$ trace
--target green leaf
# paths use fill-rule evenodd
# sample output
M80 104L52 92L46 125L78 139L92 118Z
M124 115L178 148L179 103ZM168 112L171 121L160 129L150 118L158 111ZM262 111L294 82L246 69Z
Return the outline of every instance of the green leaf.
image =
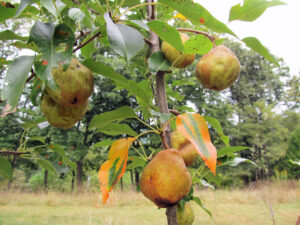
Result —
M5 30L5 31L0 32L0 40L3 41L10 40L14 40L27 41L28 37L26 37L20 36L16 34L9 30Z
M172 8L176 10L184 16L189 20L195 25L203 25L210 29L211 29L216 32L223 33L227 33L236 36L226 25L215 18L202 6L199 4L191 0L180 1L176 0L159 0L159 2L166 4Z
M224 165L228 165L234 167L238 165L243 162L246 162L251 164L255 166L257 166L256 163L248 159L244 158L235 157L234 159L223 163L222 166Z
M162 21L156 20L154 20L147 23L148 27L159 36L162 40L167 42L179 51L182 52L183 48L183 46L181 38L178 31L173 27Z
M288 161L292 163L292 164L300 166L300 160L298 161L290 160Z
M278 66L279 66L279 64L273 55L271 55L267 48L263 46L259 40L257 38L253 37L248 37L241 40L247 45L247 46L261 55L271 62Z
M95 48L96 46L94 40L90 42L83 47L81 48L81 52L85 59L91 58L92 56L93 51L97 48ZM83 43L90 39L92 35L88 35L90 36L87 36L83 42Z
M82 63L87 67L93 72L109 78L114 81L117 86L127 89L129 91L129 95L134 95L137 99L139 103L148 106L152 104L151 101L153 96L151 91L149 91L144 87L144 83L140 82L141 83L137 83L131 80L127 80L125 77L118 73L114 71L111 67L107 66L106 65L99 62L96 62L91 59L88 59ZM149 82L148 85L149 87Z
M13 46L19 49L30 49L34 51L38 52L39 49L38 48L34 43L26 43L19 41L17 41L11 44L11 46Z
M123 106L119 108L118 109L100 114L93 117L90 123L90 129L98 128L98 129L102 128L106 126L112 122L117 120L120 121L129 118L136 118L137 116L133 110L128 106Z
M64 64L65 67L69 65L72 55L72 49L75 37L71 29L67 25L63 24L59 24L55 26L54 24L44 23L37 21L31 30L29 39L28 43L34 43L38 46L41 53L43 53L40 61L35 63L35 70L37 74L50 88L55 89L57 88L52 76L52 68L57 67L61 64Z
M203 206L202 202L199 197L193 197L193 201L194 201L209 215L212 219L212 213L207 209Z
M209 52L213 47L213 45L211 41L206 37L202 35L193 35L195 36L191 36L186 42L185 41L183 53L194 54L198 54L203 55Z
M10 4L11 3L6 3L6 5L5 6L1 4L0 5L0 22L2 22L14 16L17 10L14 5Z
M140 4L140 0L128 0L124 1L120 0L117 0L117 4L121 4L119 3L123 2L122 7L130 7Z
M209 184L206 180L202 179L199 180L200 184L201 184L205 187L206 187L210 188L214 190L215 188L213 185Z
M13 172L12 167L8 160L2 157L0 157L0 174L7 179L12 179Z
M15 17L17 17L24 11L26 7L30 5L34 2L36 1L34 0L21 0L21 2L15 14Z
M215 129L222 140L225 144L227 146L229 146L229 137L225 135L224 136L223 130L219 121L215 118L208 116L204 116L205 120Z
M269 1L263 0L244 0L244 1L243 5L239 4L236 5L231 8L230 12L229 21L237 20L248 21L253 21L257 19L258 17L262 15L267 8L280 5L287 5L284 2L276 0Z
M140 20L126 20L125 22L129 25L144 29L145 31L149 31L149 26L148 28L147 24Z
M76 8L71 8L73 9L70 9L68 13L69 17L77 22L81 22L85 17L85 15L80 9Z
M30 136L28 140L33 141L38 141L42 143L45 143L46 137L40 136L31 136L31 138Z
M153 72L162 71L166 71L170 70L171 65L169 61L165 58L163 53L159 51L154 53L150 56L150 57L148 61L149 70Z
M91 147L93 148L104 147L112 145L113 142L115 142L115 140L107 139L96 143Z
M59 15L56 9L57 6L57 8L59 11L60 12L65 8L65 4L60 0L55 0L55 1L56 7L55 7L54 3L53 5L53 0L41 0L41 5L44 7L51 13L56 17L60 16Z
M43 83L40 78L36 77L35 77L33 82L33 86L31 91L30 98L33 105L36 106L38 105L37 101L36 101L38 96L42 91L42 83Z
M129 156L128 159L129 160L132 162L128 164L127 165L126 169L129 170L131 170L139 167L143 168L146 164L145 160L144 160L141 158L137 156Z
M2 91L2 98L6 100L8 100L8 104L10 105L11 109L14 109L17 105L23 90L26 80L28 74L31 69L31 67L33 63L35 57L33 56L21 56L13 61L9 67L6 74Z
M50 161L41 159L38 159L36 162L44 169L50 171L51 171L56 175L58 175L56 170L53 165L52 165Z
M133 136L137 136L138 134L134 131L126 124L121 124L111 123L101 128L97 129L97 131L103 133L107 135L115 136L123 134L127 134Z
M128 63L132 57L133 57L143 48L144 44L143 36L138 31L133 28L123 24L114 24L110 17L108 13L107 12L104 16L106 23L107 34L109 42L111 46L117 53L125 58Z
M226 147L221 149L217 151L217 156L220 157L224 156L225 155L233 153L239 151L246 149L248 149L248 147L244 146L229 146L231 147Z

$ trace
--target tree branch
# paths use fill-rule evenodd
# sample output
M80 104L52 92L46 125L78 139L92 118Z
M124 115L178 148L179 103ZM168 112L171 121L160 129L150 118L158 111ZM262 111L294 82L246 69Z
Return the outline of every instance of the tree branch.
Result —
M18 155L25 154L25 152L13 151L0 151L0 154L9 154Z
M213 36L205 32L189 28L177 28L177 31L190 32L198 34L203 35L210 39L210 40L213 44L214 48L216 45L215 40L215 36Z
M89 43L99 36L101 33L102 32L98 32L94 35L90 38L90 39L85 42L81 44L76 48L73 50L73 54L75 52Z

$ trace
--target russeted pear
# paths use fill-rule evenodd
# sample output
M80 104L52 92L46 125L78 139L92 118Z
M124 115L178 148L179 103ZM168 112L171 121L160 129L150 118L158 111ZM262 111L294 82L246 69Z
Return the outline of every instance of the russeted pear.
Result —
M187 167L193 164L196 159L199 155L199 154L190 141L186 138L177 130L176 130L171 133L171 144L173 148L178 149L182 156Z
M178 225L192 225L193 221L194 221L195 217L193 210L189 202L185 202L184 208L183 209L179 203L177 206L177 217Z
M48 121L52 126L67 129L72 127L77 122L81 119L87 110L88 104L88 100L85 101L82 105L74 107L64 106L59 104L52 99L47 92L48 91L44 91L42 97L40 106L42 111L46 117Z
M195 58L195 55L193 54L181 53L175 48L167 42L165 41L163 41L161 45L161 51L164 53L165 57L174 67L179 68L184 68L193 62ZM187 34L183 33L179 33L183 44L189 39L189 36Z
M140 185L142 193L159 207L162 208L169 207L174 205L189 193L192 183L191 177L189 172L186 167L182 157L180 153L175 149L168 149L159 152L155 156L147 165L144 169L141 176Z
M75 107L86 104L86 101L92 93L93 91L94 84L92 72L78 61L78 60L73 58L67 70L64 71L62 66L52 69L53 78L55 82L59 89L53 90L47 86L47 91L52 99L56 101L58 104L71 107Z
M220 46L215 47L208 53L203 56L199 61L196 66L196 75L200 83L206 88L219 91L223 90L227 88L234 83L234 82L238 77L240 73L240 63L238 59L232 51L223 45L218 45Z

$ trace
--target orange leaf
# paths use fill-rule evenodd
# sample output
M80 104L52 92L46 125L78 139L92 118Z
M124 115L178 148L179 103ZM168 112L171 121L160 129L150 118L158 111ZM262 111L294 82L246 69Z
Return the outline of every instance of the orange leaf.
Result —
M108 160L102 164L98 173L99 183L100 181L100 187L102 194L102 201L104 205L109 196L109 193L117 182L123 175L125 172L127 164L128 155L128 151L135 138L124 138L118 140L113 143L109 151L108 158Z
M177 116L176 121L176 129L192 143L204 161L204 162L215 175L217 154L215 146L211 142L207 124L205 119L201 115L197 114L185 114Z

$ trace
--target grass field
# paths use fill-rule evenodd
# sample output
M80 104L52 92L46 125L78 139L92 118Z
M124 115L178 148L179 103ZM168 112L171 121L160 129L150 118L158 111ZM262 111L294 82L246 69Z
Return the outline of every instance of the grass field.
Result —
M71 194L57 193L51 192L47 194L41 194L13 192L0 192L0 224L3 225L110 225L166 225L165 210L156 208L149 200L144 198L142 194L128 191L129 192L113 192L109 200L104 207L101 203L100 193L91 193ZM271 184L257 185L241 190L235 190L227 191L223 190L211 191L200 191L195 194L202 199L203 204L214 214L212 220L200 207L193 203L192 206L196 216L194 225L207 225L211 224L218 225L273 225L271 211L273 211L275 223L277 225L293 225L297 217L300 213L300 187L299 183L286 183L276 184Z

